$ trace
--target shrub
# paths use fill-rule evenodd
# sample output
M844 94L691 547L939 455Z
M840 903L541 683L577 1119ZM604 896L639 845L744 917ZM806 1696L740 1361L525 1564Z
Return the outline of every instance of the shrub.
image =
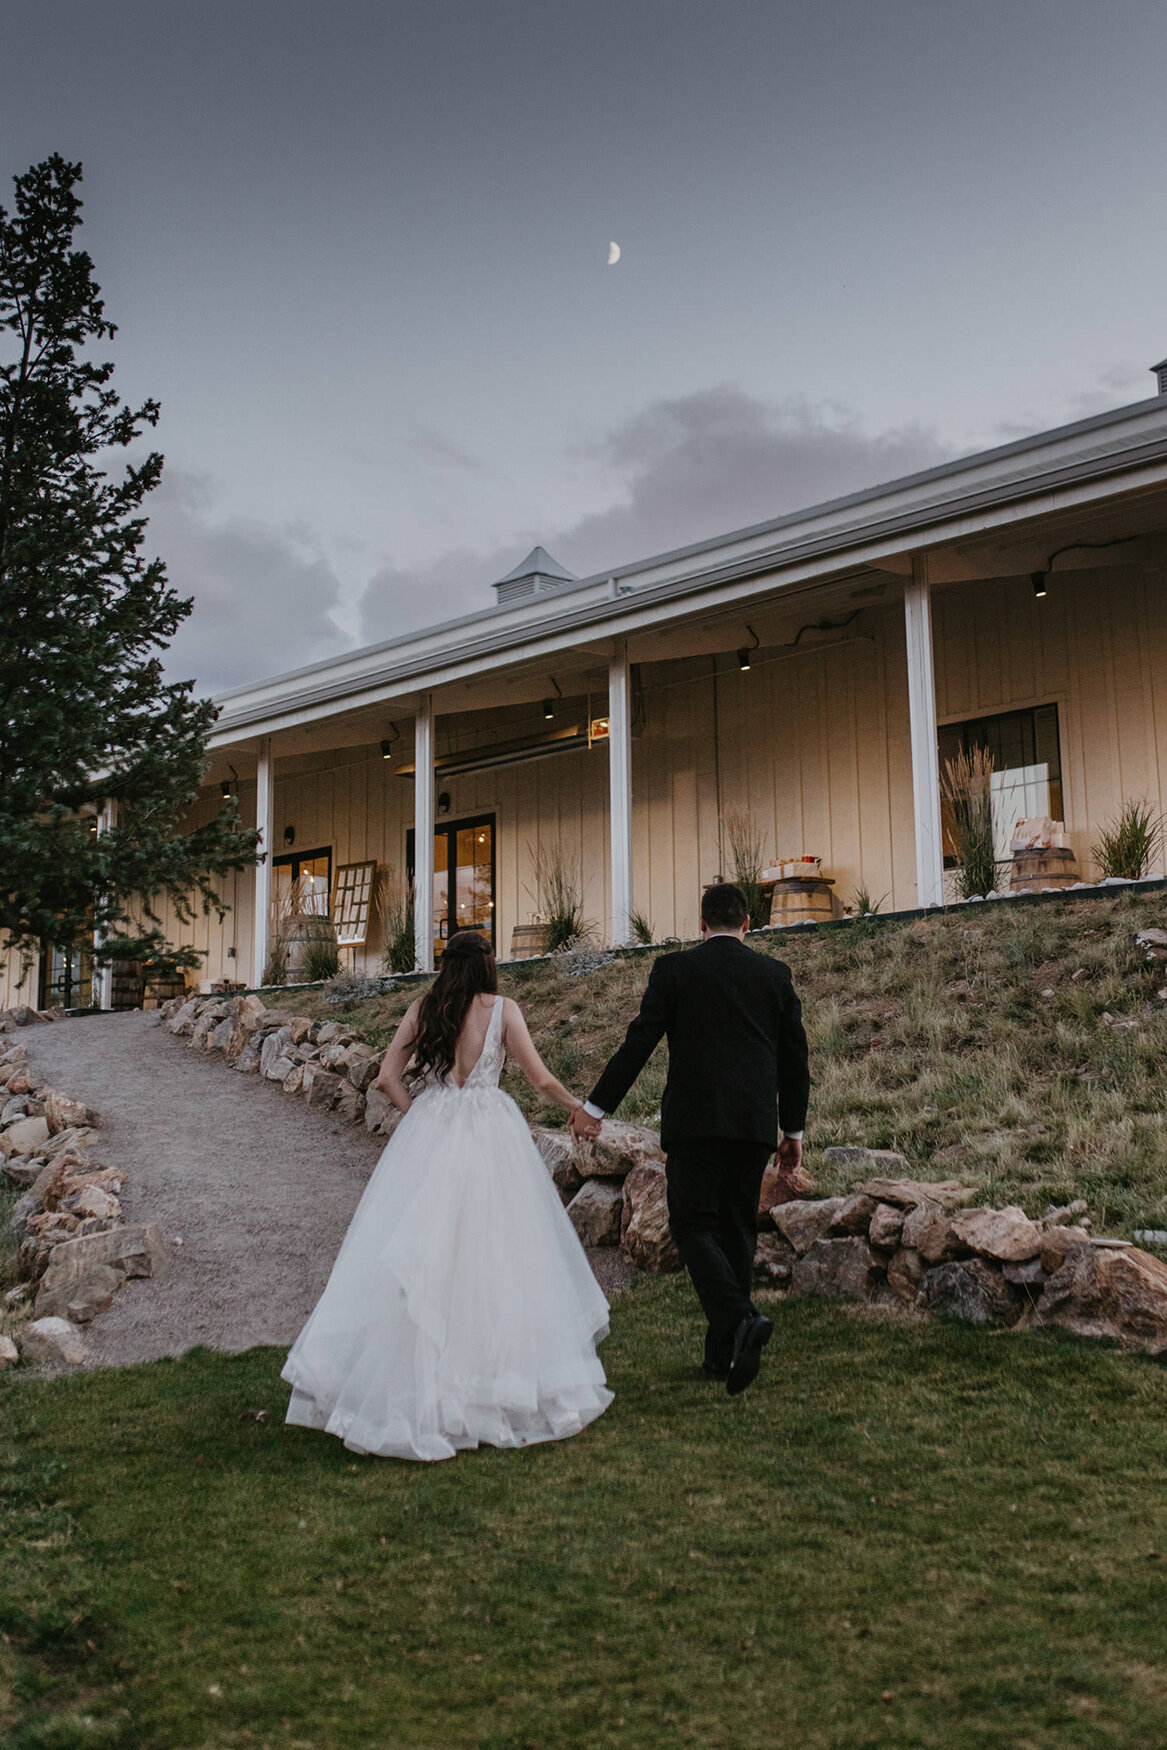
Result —
M311 983L330 981L340 973L340 959L336 941L325 937L321 937L307 942L304 950L302 968L304 981Z
M383 944L382 967L387 973L410 973L416 969L416 953L413 894L399 887L383 883L377 886L374 902L375 909L381 923Z
M630 924L633 941L640 945L649 946L653 944L654 940L653 927L650 919L641 911L634 908L630 915Z
M996 889L997 865L991 802L991 780L994 767L992 756L986 749L975 748L958 754L945 762L941 783L942 795L953 807L959 862L956 874L958 890L962 898L983 896Z
M343 1008L381 994L383 989L383 982L378 978L342 970L328 980L325 993L326 1000L330 1007Z
M1150 872L1152 861L1163 847L1165 822L1163 815L1155 815L1146 797L1124 801L1117 818L1100 829L1098 842L1092 848L1091 853L1104 878L1141 879Z
M860 918L877 914L889 896L885 894L880 899L874 899L866 885L861 884L856 890L852 903L854 914Z
M761 887L759 879L764 863L764 844L762 832L754 817L748 810L733 808L725 812L725 827L729 842L734 881L745 897L749 913L749 929L762 928L770 922L770 897Z
M547 952L557 953L587 941L595 933L595 925L584 917L582 909L582 877L578 859L568 856L561 844L549 849L540 844L533 851L528 847L534 869L536 904L547 922Z

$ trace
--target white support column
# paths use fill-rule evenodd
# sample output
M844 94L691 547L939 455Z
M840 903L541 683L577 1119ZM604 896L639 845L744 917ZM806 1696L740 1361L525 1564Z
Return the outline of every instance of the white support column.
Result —
M905 587L905 614L917 875L917 902L920 907L944 903L938 740L930 596L926 554L913 557L913 576Z
M414 906L415 956L418 969L429 973L434 967L434 718L431 694L424 694L415 721Z
M625 640L620 640L609 666L609 754L611 885L611 938L614 945L622 946L631 939L632 883L631 759L630 735L631 718L630 671Z
M260 834L259 859L255 866L252 982L255 987L262 985L269 950L274 824L274 790L271 739L269 735L260 739L257 766L256 825Z
M108 964L95 971L94 977L93 1000L98 1008L108 1011L112 1006L113 966ZM117 802L106 797L102 802L97 818L97 833L99 837L109 832L116 823L117 815ZM95 929L93 938L95 949L100 947L103 939L103 931Z

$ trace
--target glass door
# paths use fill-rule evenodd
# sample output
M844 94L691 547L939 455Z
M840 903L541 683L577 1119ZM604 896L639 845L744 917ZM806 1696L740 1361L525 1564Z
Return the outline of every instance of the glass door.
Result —
M494 914L495 910L494 817L489 815L454 823L442 823L435 829L433 887L435 960L439 959L449 936L462 929L478 929L495 945ZM414 832L407 834L407 863L410 882L414 882L416 865Z

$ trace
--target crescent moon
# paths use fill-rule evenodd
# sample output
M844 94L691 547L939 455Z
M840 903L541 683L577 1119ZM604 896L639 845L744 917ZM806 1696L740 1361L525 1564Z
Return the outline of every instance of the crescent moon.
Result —
M621 254L620 246L614 241L610 241L607 265L611 266L615 264L620 260Z

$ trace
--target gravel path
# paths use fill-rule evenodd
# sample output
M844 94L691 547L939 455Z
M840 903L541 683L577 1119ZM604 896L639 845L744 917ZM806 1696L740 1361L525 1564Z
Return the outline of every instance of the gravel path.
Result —
M160 1025L156 1013L133 1012L67 1020L20 1031L34 1067L61 1091L98 1109L104 1124L93 1157L129 1174L123 1209L127 1222L158 1222L169 1244L169 1268L160 1279L129 1281L86 1333L90 1367L115 1366L180 1354L198 1344L234 1352L260 1344L291 1344L318 1298L357 1202L383 1147L382 1140L286 1097L277 1085L229 1071L218 1059L202 1057ZM610 1295L631 1276L621 1253L591 1254L599 1281Z

